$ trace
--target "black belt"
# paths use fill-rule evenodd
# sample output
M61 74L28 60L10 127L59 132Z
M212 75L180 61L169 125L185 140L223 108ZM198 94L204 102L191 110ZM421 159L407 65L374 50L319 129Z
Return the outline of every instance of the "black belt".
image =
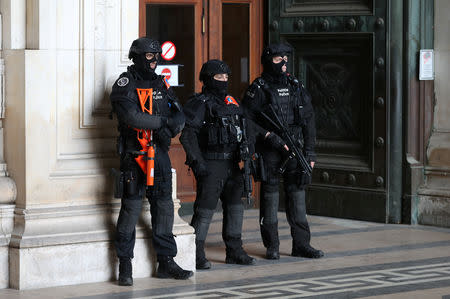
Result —
M234 158L234 153L232 152L225 153L215 152L205 152L207 153L203 153L203 157L208 160L230 160Z
M136 156L143 155L147 155L147 152L143 151L137 151L127 150L126 153Z

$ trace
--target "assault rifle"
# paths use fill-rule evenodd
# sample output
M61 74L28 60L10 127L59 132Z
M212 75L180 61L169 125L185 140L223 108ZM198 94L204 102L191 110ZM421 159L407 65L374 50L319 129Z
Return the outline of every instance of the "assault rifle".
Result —
M292 137L288 129L281 121L272 105L273 104L269 104L270 111L274 119L270 118L266 113L262 112L261 111L261 115L272 124L272 126L282 135L280 136L285 142L289 149L289 154L287 158L281 163L279 170L280 173L284 173L286 167L289 160L295 158L302 167L305 173L311 177L312 169L310 165L304 156L301 150L303 144L299 141L295 142Z
M244 182L244 190L247 200L248 204L250 204L250 199L252 191L252 187L251 168L252 159L249 148L249 143L246 130L247 132L246 119L241 117L241 121L242 139L240 145L240 157L244 164L243 170Z

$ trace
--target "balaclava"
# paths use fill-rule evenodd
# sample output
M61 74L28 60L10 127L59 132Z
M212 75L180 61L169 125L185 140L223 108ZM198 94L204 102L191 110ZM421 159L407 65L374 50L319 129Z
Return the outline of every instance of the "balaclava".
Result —
M285 74L282 70L282 66L286 65L286 61L282 60L281 62L277 63L273 63L273 57L278 56L289 56L292 52L292 48L288 44L284 44L280 43L281 44L271 44L266 47L263 51L261 57L261 61L263 65L264 72L275 78L285 76Z
M203 83L204 87L207 91L212 93L221 99L223 99L226 97L228 89L228 81L221 81L214 79L214 75L219 74L226 74L230 75L231 73L230 69L226 63L220 60L214 59L208 61L204 63L200 72L200 79Z
M132 60L138 72L145 78L149 79L155 76L155 69L150 68L150 63L154 62L158 63L158 59L157 54L162 52L161 47L158 41L147 37L143 37L138 39L134 40L130 48L129 54L128 58ZM152 53L156 56L150 60L147 60L146 53Z

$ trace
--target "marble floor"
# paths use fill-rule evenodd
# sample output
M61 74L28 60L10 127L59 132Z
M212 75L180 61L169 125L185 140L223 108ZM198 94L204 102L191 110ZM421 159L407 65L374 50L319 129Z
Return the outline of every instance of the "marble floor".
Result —
M224 245L221 239L221 214L216 212L207 241L207 257L213 264L210 270L196 272L191 279L184 281L150 278L135 279L133 287L120 287L114 282L97 283L24 291L10 290L0 290L0 298L90 298L94 299L113 298L218 298L226 297L239 298L439 298L450 299L450 229L421 226L389 225L315 216L308 216L312 232L312 245L323 250L326 256L318 260L290 257L291 241L290 232L284 213L279 213L280 248L281 258L277 262L263 259L265 253L259 233L257 210L246 210L243 236L245 249L258 260L255 266L224 265L225 254Z

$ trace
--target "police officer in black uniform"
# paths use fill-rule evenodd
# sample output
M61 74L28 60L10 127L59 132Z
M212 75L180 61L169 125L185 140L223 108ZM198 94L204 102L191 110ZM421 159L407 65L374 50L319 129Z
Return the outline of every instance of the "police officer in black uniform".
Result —
M261 112L271 117L270 103L272 105L279 118L289 130L293 139L303 142L303 153L313 168L316 157L314 152L315 140L315 118L310 95L301 83L286 71L287 60L292 51L291 46L284 44L271 44L264 49L262 54L263 74L249 86L243 101L248 116L265 129L270 130L274 129L270 121L264 117ZM279 134L256 142L256 150L261 154L264 161L266 177L261 184L260 223L260 229L264 245L267 249L266 254L266 259L279 259L279 245L277 212L279 203L279 192L280 166L288 155L288 148L285 141L280 138L281 132L274 131ZM306 218L305 197L305 188L310 182L310 178L298 163L296 159L289 159L283 176L286 201L286 211L287 219L291 228L292 244L292 256L298 256L310 258L319 258L323 256L323 252L310 246L310 229Z
M195 229L196 235L196 269L208 269L212 266L205 256L204 246L209 226L219 198L222 200L223 214L222 236L226 246L226 263L249 265L254 264L255 260L246 253L242 247L241 235L244 209L242 199L244 183L242 172L239 168L239 148L242 141L243 121L243 109L236 100L227 94L228 78L230 70L227 64L220 60L209 60L201 67L200 79L203 83L202 93L194 95L184 107L186 118L186 125L181 134L180 140L186 152L187 163L193 171L197 182L197 194L194 206L194 213L191 224ZM247 132L249 136L255 134Z
M142 198L145 194L150 203L153 241L158 263L157 277L164 278L186 279L193 275L193 271L182 270L172 258L177 255L177 249L172 232L174 213L172 197L172 178L171 165L168 153L171 139L181 131L184 126L185 118L177 99L173 91L162 76L156 75L155 70L161 51L159 42L150 38L143 37L133 41L129 53L129 58L135 63L127 68L127 72L121 74L113 86L110 98L119 123L118 149L120 156L120 169L124 184L121 208L117 224L115 247L120 261L119 268L119 285L133 285L131 260L135 243L135 227L141 212L142 204ZM134 159L140 154L141 147L138 141L136 129L144 129L153 130L153 137L155 150L154 185L146 188L146 176ZM142 110L137 89L151 89L153 98L152 115ZM149 100L145 106L149 109Z

